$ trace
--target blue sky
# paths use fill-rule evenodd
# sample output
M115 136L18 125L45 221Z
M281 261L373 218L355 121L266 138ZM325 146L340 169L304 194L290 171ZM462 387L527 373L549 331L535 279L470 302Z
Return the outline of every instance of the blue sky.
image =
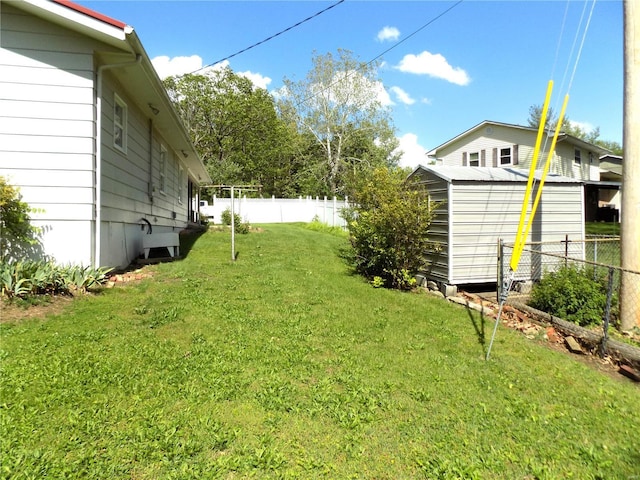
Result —
M412 167L424 160L424 153L484 120L526 124L530 105L543 103L548 80L554 80L555 86L551 106L559 113L564 94L570 93L567 116L588 130L599 125L602 139L622 142L623 82L623 31L622 0L573 0L485 1L481 0L447 1L384 1L346 0L337 6L291 30L227 61L234 71L247 75L257 84L275 93L284 79L303 80L310 69L312 54L336 53L338 48L350 50L361 61L368 62L385 51L378 73L405 155L401 164ZM185 73L215 62L281 31L328 7L337 1L103 1L76 0L81 4L133 26L160 75ZM573 79L570 83L585 27L590 17L589 25Z

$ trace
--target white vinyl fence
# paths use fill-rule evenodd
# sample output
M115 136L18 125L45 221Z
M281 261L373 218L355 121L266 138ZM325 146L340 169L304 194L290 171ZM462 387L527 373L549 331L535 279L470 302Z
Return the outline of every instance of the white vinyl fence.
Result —
M315 218L322 222L331 226L345 227L346 223L341 214L341 210L348 206L348 199L342 200L315 197L301 197L296 199L270 198L250 198L244 197L234 199L234 208L236 213L240 215L242 220L251 224L270 223L310 222ZM213 214L213 223L221 223L221 213L231 207L231 198L219 198L214 195L207 213L210 218Z

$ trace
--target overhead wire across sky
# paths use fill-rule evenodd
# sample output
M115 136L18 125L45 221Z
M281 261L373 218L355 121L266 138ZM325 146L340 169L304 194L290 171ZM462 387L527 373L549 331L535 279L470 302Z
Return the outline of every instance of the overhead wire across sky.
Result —
M408 35L390 47L383 51L367 62L363 65L366 67L370 65L387 53L393 50L442 17L459 5L465 1L463 0L457 0L455 3L441 12ZM357 70L349 72L347 74L312 95L302 100L298 105L306 102L311 99L319 93L328 90L338 83L347 79L359 71Z
M264 39L223 58L200 68L190 73L195 73L199 71L213 66L223 62L243 53L267 42L299 26L311 20L332 9L346 0L338 0L337 2L314 14Z

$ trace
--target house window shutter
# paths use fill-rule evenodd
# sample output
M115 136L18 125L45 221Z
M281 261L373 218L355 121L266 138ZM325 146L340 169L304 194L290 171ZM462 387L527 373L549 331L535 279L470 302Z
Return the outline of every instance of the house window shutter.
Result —
M492 153L492 165L493 167L497 167L498 166L497 159L497 148L493 148Z
M467 152L463 152L462 155L462 166L467 166Z
M518 145L516 144L517 145L513 145L512 151L513 157L513 161L512 159L513 165L519 165L518 149Z
M482 149L484 150L481 150L481 156L480 165L483 167L487 166L486 165L486 150Z

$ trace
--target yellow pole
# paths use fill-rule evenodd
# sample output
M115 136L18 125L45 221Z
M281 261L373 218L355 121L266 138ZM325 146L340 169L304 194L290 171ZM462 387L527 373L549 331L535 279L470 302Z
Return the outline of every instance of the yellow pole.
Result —
M568 93L565 97L559 118L556 127L547 159L545 163L532 209L523 238L527 238L540 200L545 180L548 173L551 162L554 152L558 136L561 128L569 97ZM521 254L522 249L521 247L520 252Z
M510 267L512 271L516 271L526 238L523 232L527 211L527 207L530 197L538 158L546 123L546 119L550 100L553 88L553 80L549 80L548 86L539 124L536 142L530 167L529 176L521 211L515 244L510 263Z

